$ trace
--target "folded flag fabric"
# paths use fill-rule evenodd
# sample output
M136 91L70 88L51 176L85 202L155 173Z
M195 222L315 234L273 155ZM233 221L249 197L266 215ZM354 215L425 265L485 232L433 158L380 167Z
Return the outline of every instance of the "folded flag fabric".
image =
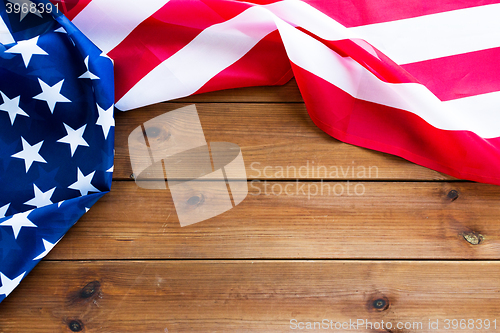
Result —
M500 128L499 124L500 82L497 61L500 51L500 4L489 0L479 2L471 0L438 2L419 0L342 0L333 2L324 0L265 0L245 1L211 0L154 0L144 1L102 0L59 1L74 24L115 61L116 91L116 105L118 109L127 110L150 104L203 92L236 87L280 84L295 76L311 118L323 130L338 139L353 144L397 155L419 164L461 178L500 185Z
M0 1L0 286L0 302L7 297L32 268L48 253L74 223L103 195L110 190L113 166L114 126L113 109L114 99L112 62L94 45L65 17L57 13L56 7L47 1L8 1ZM19 4L27 5L23 10Z

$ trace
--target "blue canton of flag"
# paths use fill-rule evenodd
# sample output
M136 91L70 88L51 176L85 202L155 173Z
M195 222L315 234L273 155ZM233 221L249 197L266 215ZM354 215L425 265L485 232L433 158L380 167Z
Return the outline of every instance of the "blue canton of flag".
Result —
M110 190L113 167L114 123L113 111L114 107L113 68L112 61L93 44L47 1L11 0L0 0L0 302L7 297L32 268L51 250L73 224L102 196Z

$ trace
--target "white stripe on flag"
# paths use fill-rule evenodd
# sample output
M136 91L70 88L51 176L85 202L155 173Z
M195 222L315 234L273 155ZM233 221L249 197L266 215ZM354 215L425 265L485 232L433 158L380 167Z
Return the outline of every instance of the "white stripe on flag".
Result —
M0 17L0 43L5 45L8 44L15 43L15 41L12 35L6 25L1 16Z
M170 0L149 0L145 1L129 0L93 0L73 19L73 23L95 44L105 53L107 53L117 46L122 41L141 23L165 5Z
M362 26L347 28L325 14L306 3L298 0L287 0L264 6L280 18L295 27L299 26L326 40L334 41L344 39L361 38L377 48L398 64L404 64L492 48L500 46L498 35L500 28L500 4L487 5L439 13L418 17Z
M219 24L213 25L203 31L184 47L172 56L163 62L146 75L116 103L117 109L126 110L193 94L213 77L226 68L241 58L269 33L277 29L268 11L258 6L248 9L232 19Z
M418 17L351 28L352 32L364 39L377 48L398 64L404 64L460 54L492 48L500 46L500 40L497 35L500 30L500 4L488 5L457 10Z
M344 39L360 38L354 33L341 24L325 14L308 4L299 0L283 0L285 1L278 2L263 6L284 21L295 27L301 27L318 36L321 38L332 41Z
M485 138L491 138L499 136L498 122L500 117L499 113L500 97L500 92L494 92L462 98L443 102L449 109L453 110L453 114L451 116L465 119L469 118L469 121L478 124L488 124L488 129L485 128L484 132L481 136Z
M499 104L491 104L498 98L497 94L486 94L468 98L459 99L447 102L442 102L423 85L415 83L402 83L396 84L383 82L365 68L355 61L347 57L342 57L319 41L300 31L276 17L276 22L290 60L298 66L329 82L355 98L412 112L436 128L447 130L469 130L485 138L500 137L500 113L490 111ZM475 108L469 108L472 103Z

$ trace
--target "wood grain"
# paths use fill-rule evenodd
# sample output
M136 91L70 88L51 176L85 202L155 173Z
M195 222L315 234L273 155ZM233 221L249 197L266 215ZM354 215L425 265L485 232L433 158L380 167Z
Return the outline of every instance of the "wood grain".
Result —
M451 177L407 161L399 157L370 150L343 143L322 132L310 119L304 104L298 103L277 104L257 103L204 103L196 105L207 142L231 142L241 147L249 179L300 179L415 180L451 180ZM132 172L128 144L129 135L139 126L145 122L166 112L180 108L190 104L176 103L162 103L123 113L116 114L116 150L114 180L130 179ZM162 133L163 128L159 127L158 137L168 137L169 133Z
M362 320L381 323L422 323L422 328L379 330L360 326L357 332L493 332L498 331L500 307L498 296L500 289L500 262L340 261L101 261L95 262L42 262L10 297L0 304L0 332L71 332L67 326L78 321L84 332L292 332L290 321L311 322L327 319L338 322ZM497 330L444 330L445 319L497 319ZM379 310L374 307L374 301L384 299L387 306ZM428 330L429 321L439 321L439 329ZM306 330L319 332L324 330Z
M91 209L7 299L0 303L0 333L49 332L294 332L289 321L312 322L328 319L340 323L359 319L380 323L422 323L422 327L382 329L361 327L355 332L495 332L500 327L500 279L500 187L461 181L390 155L341 143L319 130L309 118L296 84L293 80L283 86L236 89L198 95L117 114L115 171L112 190ZM250 187L249 197L230 211L205 221L181 228L169 190L151 190L140 188L132 181L128 137L133 130L151 118L196 102L207 142L231 142L241 147ZM497 329L445 330L445 319L497 319ZM439 329L428 330L429 320L439 323ZM382 309L375 309L378 299L387 303Z
M500 254L500 187L473 183L336 182L323 183L324 192L321 196L321 183L269 182L253 182L249 184L249 194L243 202L228 212L197 224L181 228L168 190L148 190L137 187L134 182L114 181L111 193L103 197L69 232L49 255L49 259L114 259L131 258L135 259L204 258L259 258L263 259L286 258L333 258L440 259L497 259ZM474 237L481 242L473 246L464 236L474 243ZM280 189L290 194L275 195ZM316 185L319 194L314 195Z

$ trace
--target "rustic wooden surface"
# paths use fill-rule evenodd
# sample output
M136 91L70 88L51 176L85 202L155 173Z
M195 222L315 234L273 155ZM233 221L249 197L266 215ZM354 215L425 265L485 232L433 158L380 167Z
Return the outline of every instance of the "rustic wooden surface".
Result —
M258 87L204 94L117 115L115 172L112 190L91 209L9 297L0 304L0 332L324 332L495 332L500 330L500 187L462 181L416 165L397 157L341 143L320 131L310 120L295 83L291 82L281 87ZM239 205L224 214L181 229L169 190L143 190L133 182L127 139L132 130L151 118L192 103L196 103L207 142L231 141L241 147L249 180L249 196ZM375 325L335 330L335 321L338 325L350 321L365 320ZM321 322L322 328L305 329L308 323ZM458 326L455 330L451 321L447 330L447 320L457 319ZM318 166L325 166L329 172L318 171ZM301 173L279 172L288 168ZM327 330L323 318L332 321ZM490 329L485 329L485 319L490 320Z

